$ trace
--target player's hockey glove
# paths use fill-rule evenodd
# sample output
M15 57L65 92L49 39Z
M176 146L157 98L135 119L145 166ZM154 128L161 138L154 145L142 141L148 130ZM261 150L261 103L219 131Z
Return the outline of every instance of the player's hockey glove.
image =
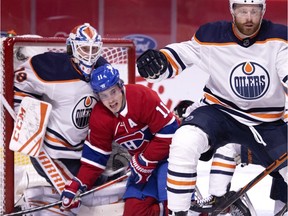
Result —
M162 52L150 49L146 51L137 58L137 65L138 71L141 77L152 79L156 79L167 70L168 64L167 58L165 56Z
M81 201L79 197L77 196L81 193L85 192L87 188L87 186L83 184L82 183L78 178L74 177L73 178L73 179L68 181L66 184L64 189L61 195L62 205L60 208L62 210L67 209L71 209L80 207L81 203Z
M153 171L156 167L158 163L157 161L149 161L141 154L143 153L139 154L137 153L132 157L130 161L131 173L131 177L134 181L136 183L146 183L151 175Z

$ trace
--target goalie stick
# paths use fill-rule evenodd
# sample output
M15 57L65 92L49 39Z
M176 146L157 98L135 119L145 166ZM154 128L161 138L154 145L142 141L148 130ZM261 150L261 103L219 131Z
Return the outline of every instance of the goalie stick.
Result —
M120 182L124 180L130 176L131 172L130 171L125 174L119 177L104 184L94 188L90 190L80 194L79 196L80 198L87 195L105 188L114 184ZM33 208L25 210L12 213L8 214L4 214L3 216L19 216L30 213L46 209L53 207L57 205L61 205L62 201L62 200L43 206ZM120 169L122 169L121 167Z
M206 208L200 208L202 207L193 208L193 206L190 207L190 210L199 212L204 213L212 213L211 216L215 216L219 214L231 205L243 195L260 181L265 177L275 170L278 167L288 159L288 157L287 152L281 156L277 159L269 166L263 171L254 178L243 187L238 190L237 192L231 191L232 193L222 202L213 206L214 207Z
M16 119L16 115L14 111L5 98L1 93L0 96L1 100L0 100L11 116L14 120Z

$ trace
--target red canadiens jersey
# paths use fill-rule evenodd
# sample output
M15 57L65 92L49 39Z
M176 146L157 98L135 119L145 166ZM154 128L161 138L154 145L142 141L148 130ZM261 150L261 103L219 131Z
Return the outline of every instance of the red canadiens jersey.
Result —
M105 168L112 150L112 142L115 142L128 150L131 155L141 151L147 160L155 161L159 161L167 158L172 137L178 126L176 119L154 91L144 86L140 85L129 84L123 87L126 97L126 107L116 116L101 103L96 104L92 112L90 120L90 129L88 137L85 143L81 160L82 164L78 177L84 183L88 185L94 184L92 183L101 173ZM89 178L87 172L95 177Z

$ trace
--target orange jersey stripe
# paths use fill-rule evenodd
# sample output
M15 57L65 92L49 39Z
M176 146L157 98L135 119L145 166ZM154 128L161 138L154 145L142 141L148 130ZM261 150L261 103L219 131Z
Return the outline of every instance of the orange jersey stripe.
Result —
M266 118L281 118L283 116L284 112L285 111L275 114L264 114L250 113L252 115L257 117Z
M209 94L205 93L204 92L204 97L208 99L210 101L216 104L219 104L226 107L228 106L224 104L216 98Z
M266 113L267 114L259 113L246 113L248 114L256 117L265 119L266 118L281 118L284 113L284 111L282 111L278 113L268 113L270 114ZM205 93L204 94L205 98L206 98L210 101L216 104L218 104L222 106L228 107L228 106L220 101L216 98L209 94Z
M21 92L14 92L14 95L22 97L30 96L28 94Z
M179 181L173 180L169 178L167 178L167 182L174 185L183 186L194 186L196 185L196 181Z
M235 165L229 164L218 162L214 162L213 161L212 166L216 166L228 168L233 168L233 169L237 166Z
M176 71L176 75L180 74L179 73L178 67L176 63L170 56L170 55L165 52L166 51L161 50L161 52L165 55L169 62L175 70Z
M56 143L57 143L64 146L68 148L71 148L71 146L65 142L57 139L50 136L46 133L45 138L50 141Z

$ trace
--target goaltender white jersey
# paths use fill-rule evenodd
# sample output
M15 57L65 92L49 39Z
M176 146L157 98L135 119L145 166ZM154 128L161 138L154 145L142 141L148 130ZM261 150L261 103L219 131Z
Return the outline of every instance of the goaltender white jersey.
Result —
M30 96L49 103L52 105L52 111L49 120L43 146L50 156L55 159L61 158L76 159L81 157L81 153L84 141L88 133L88 126L90 114L96 102L96 101L89 83L84 80L81 73L71 61L71 57L65 53L46 53L37 55L31 58L27 61L15 72L14 85L14 105L16 112L24 96Z
M287 94L288 64L287 37L287 26L275 24L269 21L263 20L261 27L257 35L253 37L241 40L235 36L232 22L221 21L213 23L209 23L201 26L191 40L186 42L171 44L160 50L167 58L170 63L167 70L159 79L162 79L176 76L187 68L195 64L210 75L205 87L204 92L203 103L208 104L215 104L218 108L227 113L246 125L256 125L262 122L271 122L282 118L285 110L285 98ZM196 79L198 71L193 71Z

